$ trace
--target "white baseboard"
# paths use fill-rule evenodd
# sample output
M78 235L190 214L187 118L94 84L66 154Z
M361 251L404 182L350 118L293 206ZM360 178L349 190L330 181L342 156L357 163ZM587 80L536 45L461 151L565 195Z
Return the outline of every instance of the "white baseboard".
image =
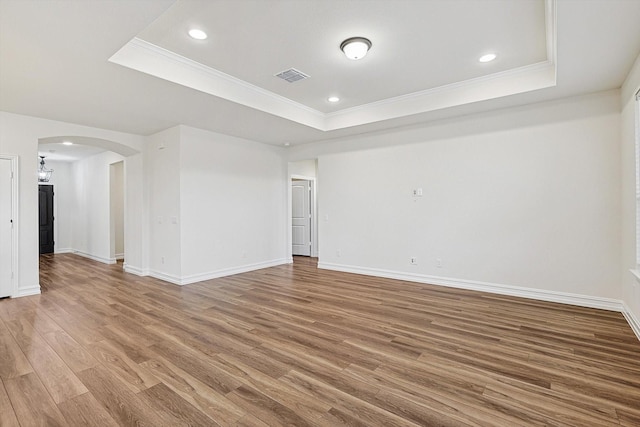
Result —
M18 288L12 296L12 298L22 297L41 294L41 291L39 283L37 286L34 286L26 288Z
M123 266L123 271L140 276L147 276L149 275L149 271L148 269L144 269L130 265L131 264L124 263Z
M640 340L640 321L631 310L626 303L623 302L623 308L622 313L633 331L638 339Z
M161 272L154 270L149 270L148 275L155 278L174 284L178 285L182 285L183 284L180 277L166 273Z
M115 254L115 259L118 260L124 260L125 254L123 253L119 253L121 254Z
M94 255L77 250L72 250L72 252L78 255L100 262L107 264L114 264L116 263L116 259L112 258L106 258Z
M72 253L74 252L73 249L69 248L64 248L60 249L56 249L54 252L54 254L61 254L68 253Z
M180 284L184 285L198 282L213 279L232 275L276 266L289 263L289 259L284 258L274 260L228 268L205 273L187 276L183 276Z
M595 308L619 312L623 312L623 301L614 299L531 288L508 285L458 279L387 270L319 262L317 268L388 278L406 281L416 282L492 293L567 304L591 308Z
M284 264L293 262L284 258L258 263L250 264L203 273L181 277L156 270L145 270L125 263L123 271L141 276L150 276L177 285L186 285L207 280L228 276Z

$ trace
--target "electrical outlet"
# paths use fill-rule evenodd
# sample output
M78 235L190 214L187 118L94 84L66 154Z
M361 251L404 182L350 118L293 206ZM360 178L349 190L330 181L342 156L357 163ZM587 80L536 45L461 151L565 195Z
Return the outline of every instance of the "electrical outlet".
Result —
M410 258L410 264L412 265L416 265L418 264L417 259L418 258L414 256Z
M436 267L438 268L442 268L443 266L442 260L441 258L437 258L436 261Z

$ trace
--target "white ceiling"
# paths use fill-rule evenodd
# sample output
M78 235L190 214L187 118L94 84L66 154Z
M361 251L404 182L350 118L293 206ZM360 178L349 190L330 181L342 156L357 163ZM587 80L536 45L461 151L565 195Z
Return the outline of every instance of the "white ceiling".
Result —
M640 49L640 0L428 0L241 0L182 1L160 0L110 0L60 1L0 0L0 110L145 135L179 124L183 124L273 144L296 144L335 138L475 112L620 87ZM369 55L360 61L349 61L339 51L340 42L350 36L366 36L374 43ZM290 84L272 76L292 66L312 76L306 80ZM185 31L193 25L206 30L210 37L204 42L191 41ZM488 50L499 54L497 61L481 65L476 59ZM342 99L334 106L325 101L332 94ZM161 67L148 66L160 60L165 61Z
M75 144L71 146L63 145L61 141L56 143L40 143L38 147L38 156L45 156L46 161L55 161L72 162L96 155L105 151L104 149L86 145Z
M546 61L545 12L543 0L506 2L502 0L466 1L437 0L353 1L338 0L292 1L246 0L242 1L178 2L138 35L141 39L244 81L325 113L424 90L540 62ZM374 42L370 53L360 61L348 60L338 48L342 41L353 36L364 36ZM273 76L279 72L292 67L310 75L309 79L291 84ZM186 34L194 26L206 31L209 36L207 40L195 41ZM476 60L487 51L501 54L496 61L484 64ZM332 95L340 96L341 102L331 105L326 99Z

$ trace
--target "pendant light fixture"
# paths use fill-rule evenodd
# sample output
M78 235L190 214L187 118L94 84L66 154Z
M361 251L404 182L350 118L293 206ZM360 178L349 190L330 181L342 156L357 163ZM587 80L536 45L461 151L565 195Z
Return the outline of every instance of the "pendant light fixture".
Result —
M40 165L38 171L38 181L41 182L49 182L51 175L53 171L52 169L47 169L45 166L45 156L39 156L41 160L40 161Z
M348 58L352 60L357 60L361 59L365 56L372 45L371 41L363 37L353 37L343 41L340 46L340 48L346 56Z

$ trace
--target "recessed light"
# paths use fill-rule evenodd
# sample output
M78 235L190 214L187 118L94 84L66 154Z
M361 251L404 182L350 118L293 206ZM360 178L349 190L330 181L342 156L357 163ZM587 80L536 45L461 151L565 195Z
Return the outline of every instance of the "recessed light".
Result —
M327 100L332 103L336 103L336 102L340 101L340 98L336 96L332 96L327 99Z
M73 145L73 142L65 141L66 142L62 142L62 144L68 146Z
M478 59L480 63L481 62L484 63L492 61L495 59L496 59L497 55L493 53L489 53L482 56Z
M203 31L199 29L190 29L188 33L191 38L198 40L204 40L207 38L207 34Z

